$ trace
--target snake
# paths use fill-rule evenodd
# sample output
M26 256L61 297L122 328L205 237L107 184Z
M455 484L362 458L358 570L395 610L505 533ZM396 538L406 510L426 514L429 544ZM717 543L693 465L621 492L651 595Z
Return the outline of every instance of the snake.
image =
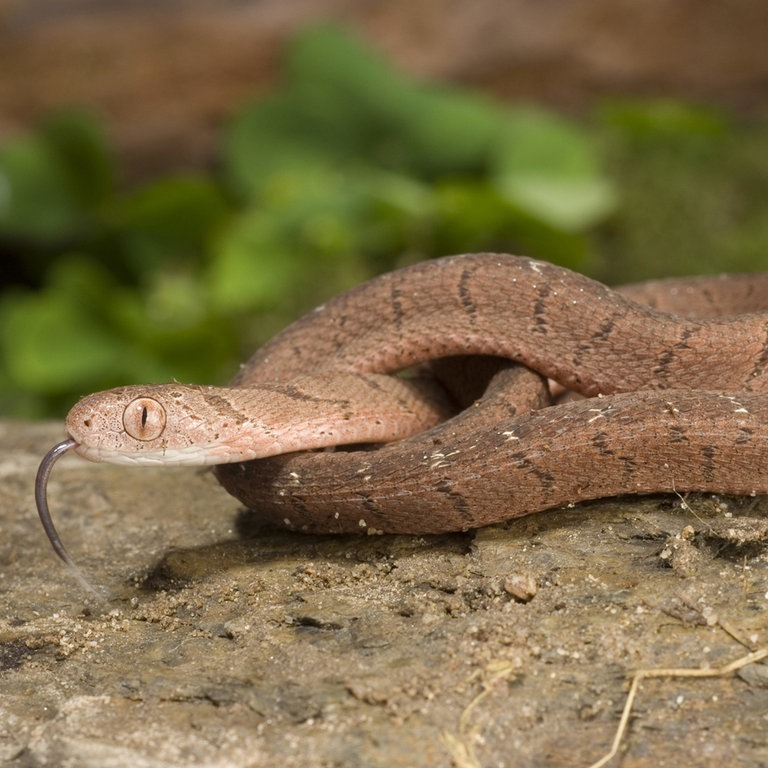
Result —
M437 258L391 271L338 295L292 323L255 352L226 387L169 384L133 385L87 395L73 406L66 418L67 439L53 447L40 464L35 490L40 518L57 554L74 567L53 525L47 502L47 483L54 461L70 450L89 460L138 465L211 465L222 487L269 523L300 532L431 534L467 530L582 501L625 494L707 492L734 495L768 494L768 273L671 278L612 288L567 268L530 258L490 252Z

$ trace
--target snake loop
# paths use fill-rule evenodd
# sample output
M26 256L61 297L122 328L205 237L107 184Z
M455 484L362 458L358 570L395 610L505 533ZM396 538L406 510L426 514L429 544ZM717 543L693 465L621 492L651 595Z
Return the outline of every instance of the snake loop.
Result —
M297 530L319 532L361 531L427 533L471 528L582 500L625 493L705 491L735 494L768 493L768 274L675 279L612 289L569 270L532 259L494 254L470 254L422 263L383 275L331 300L286 328L245 363L229 387L204 387L176 384L126 387L89 396L75 405L66 420L73 451L88 459L124 463L214 464L217 478L228 491L269 521ZM362 443L384 443L379 449L314 452L310 449ZM38 484L38 504L50 466L49 462ZM411 378L391 375L405 369L416 371ZM553 399L550 388L567 396Z

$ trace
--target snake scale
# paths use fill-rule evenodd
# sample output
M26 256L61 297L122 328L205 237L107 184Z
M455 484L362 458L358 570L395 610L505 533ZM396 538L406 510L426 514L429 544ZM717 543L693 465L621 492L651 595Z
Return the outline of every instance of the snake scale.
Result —
M50 537L55 538L45 499L45 487L54 458L70 449L91 460L123 463L214 464L217 479L232 494L269 521L298 531L428 533L464 530L580 501L625 493L705 491L732 494L768 493L768 344L768 274L669 279L612 289L567 269L529 258L487 253L442 258L387 273L334 298L287 327L246 361L229 387L204 387L175 384L127 387L87 396L72 408L66 422L69 439L55 447L41 465L37 486L38 506ZM308 450L345 444L351 447L332 451ZM413 376L392 376L407 368ZM53 544L66 560L60 541Z

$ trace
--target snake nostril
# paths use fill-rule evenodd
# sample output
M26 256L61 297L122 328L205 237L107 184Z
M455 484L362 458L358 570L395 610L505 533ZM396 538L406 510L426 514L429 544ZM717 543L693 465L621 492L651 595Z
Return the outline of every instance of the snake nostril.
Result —
M83 423L86 428L90 428L92 424L92 422L90 418L86 418Z

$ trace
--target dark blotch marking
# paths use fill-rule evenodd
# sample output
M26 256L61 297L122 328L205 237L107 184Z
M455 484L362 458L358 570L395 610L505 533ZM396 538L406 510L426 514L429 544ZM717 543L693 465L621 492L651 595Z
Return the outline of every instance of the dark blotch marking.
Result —
M475 321L477 314L477 305L472 297L469 285L473 274L473 270L469 268L464 268L461 273L458 286L458 293L460 302L471 322Z
M331 404L335 406L340 410L349 410L351 407L350 400L338 399L332 396L326 397L320 397L312 395L299 387L289 384L284 384L272 388L277 392L299 402L305 402L319 404Z
M547 299L551 293L551 286L546 283L542 283L538 288L537 297L534 303L533 312L533 318L535 325L535 330L540 332L546 334L548 329L546 317L548 313L547 304Z
M469 524L473 523L475 518L471 512L470 506L464 496L459 492L455 490L453 484L450 480L444 478L437 482L435 487L437 491L449 498L453 507L460 517Z
M525 452L517 452L509 456L518 468L527 470L531 474L535 476L540 482L543 489L547 491L551 490L556 484L556 478L549 472L541 469L533 462L527 458Z
M685 428L678 426L674 425L669 427L670 443L683 443L689 441Z
M616 321L621 315L617 313L614 313L605 320L597 331L591 337L592 341L601 342L607 341L616 327Z
M604 432L601 431L594 435L591 440L592 444L598 451L601 456L613 456L615 452L608 447L609 443L608 435Z
M749 384L749 380L756 376L764 375L766 367L768 366L768 323L766 326L766 334L761 353L752 369L746 383L748 387Z
M227 399L217 394L205 393L204 398L205 402L214 407L220 415L222 419L229 419L236 424L241 424L244 420L244 414L238 409L232 406L231 402Z
M363 509L369 513L378 515L380 512L380 508L372 496L366 493L358 492L356 495L360 498Z
M548 492L552 490L556 485L556 479L550 472L540 469L535 464L530 464L529 469L530 473L534 475L540 482L543 489Z
M682 330L680 340L669 349L660 357L658 366L655 369L655 373L663 375L667 373L670 365L678 356L679 351L685 349L690 349L688 341L695 333L695 327L687 327Z
M627 483L634 478L637 468L637 462L632 456L620 456L619 458L622 463L622 469L624 480Z
M715 475L716 463L715 459L717 455L717 447L709 445L703 448L701 452L703 459L701 466L703 474L708 482L712 481Z
M392 315L395 328L401 329L405 313L402 303L402 293L397 285L393 284L391 289L390 298L390 302L392 309Z
M532 465L530 461L527 457L527 454L524 452L517 452L510 455L510 459L514 462L517 467L522 468L528 468Z

